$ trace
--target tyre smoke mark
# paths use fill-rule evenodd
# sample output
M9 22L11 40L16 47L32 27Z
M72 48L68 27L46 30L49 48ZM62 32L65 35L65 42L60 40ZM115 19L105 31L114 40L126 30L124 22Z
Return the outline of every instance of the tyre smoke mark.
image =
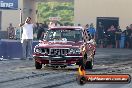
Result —
M43 74L38 74L27 76L16 78L8 80L2 81L0 81L0 83L4 83L14 81L20 80L33 78L37 77L41 77L53 74L58 74L56 73L41 73Z
M74 79L60 83L47 86L41 88L52 88L57 87L62 85L69 84L76 81L76 79Z

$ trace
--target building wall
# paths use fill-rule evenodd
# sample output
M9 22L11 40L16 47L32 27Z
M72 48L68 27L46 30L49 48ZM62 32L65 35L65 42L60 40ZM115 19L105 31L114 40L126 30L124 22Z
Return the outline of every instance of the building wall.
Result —
M18 29L18 25L20 21L20 14L19 16L20 10L19 9L17 10L2 10L2 15L1 28L2 31L6 31L8 26L9 26L10 23L12 23L14 27L17 27ZM18 8L22 8L23 7L22 3L23 5L23 1L22 0L18 0Z
M35 0L18 0L18 10L2 10L2 15L1 19L2 17L1 25L1 29L2 31L6 31L8 26L9 26L10 23L12 23L14 27L16 27L18 30L19 28L18 24L20 23L20 7L22 10L22 19L23 23L25 19L27 16L30 16L32 19L34 23L36 18L35 15L36 17L36 5Z
M119 24L121 27L121 28L125 29L126 26L132 23L131 17L132 19L132 11L131 13L132 4L131 6L132 0L74 0L74 5L75 9L74 13L75 17L74 16L74 21L77 25L79 23L84 25L88 23L94 23L96 26L96 18L99 17L119 17ZM20 22L20 11L18 10L2 10L2 30L6 30L9 25L9 23L13 23L14 26L18 28L19 28L18 25ZM23 20L27 17L25 16L30 16L34 19L32 19L35 23L36 15L36 9L35 1L42 1L40 0L18 0L18 7L23 9ZM44 1L46 0L42 0Z
M125 29L126 26L132 23L131 17L132 19L132 13L130 9L132 8L132 4L131 6L132 0L73 0L75 1L74 4L75 2L74 8L75 6L75 10L74 14L75 16L74 20L77 25L79 23L83 25L93 23L96 25L96 18L99 17L119 17L119 24L123 30L124 29Z
M8 26L9 26L10 23L12 23L15 28L16 26L16 29L20 29L19 28L18 24L20 23L20 7L22 10L22 19L23 23L27 16L30 16L31 17L33 22L36 22L37 21L36 6L36 2L41 2L56 1L61 1L59 2L64 1L62 2L69 1L70 2L74 0L18 0L18 10L2 10L2 15L1 19L2 17L1 24L1 29L2 31L6 31Z

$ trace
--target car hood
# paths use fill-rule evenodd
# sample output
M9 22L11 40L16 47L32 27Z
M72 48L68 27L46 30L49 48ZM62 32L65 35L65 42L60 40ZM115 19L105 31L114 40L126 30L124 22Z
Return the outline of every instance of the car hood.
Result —
M84 43L81 41L76 42L72 41L59 42L55 41L57 42L53 41L41 41L38 45L38 47L51 48L80 48L80 46Z

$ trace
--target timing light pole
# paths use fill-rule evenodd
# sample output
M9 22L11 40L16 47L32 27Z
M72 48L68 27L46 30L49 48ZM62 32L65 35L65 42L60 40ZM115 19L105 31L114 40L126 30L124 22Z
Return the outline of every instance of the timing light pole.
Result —
M22 9L20 7L20 25L22 22ZM20 41L22 37L22 27L20 27Z

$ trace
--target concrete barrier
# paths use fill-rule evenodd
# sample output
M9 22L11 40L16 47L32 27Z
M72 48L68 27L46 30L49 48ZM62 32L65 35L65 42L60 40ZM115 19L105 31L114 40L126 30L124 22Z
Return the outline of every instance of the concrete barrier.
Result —
M1 57L8 59L17 58L21 58L22 56L22 46L20 40L0 40L0 58L3 58ZM34 46L38 44L40 42L36 41L33 41L33 49L34 47Z
M0 39L7 39L8 38L8 34L7 31L0 31Z

